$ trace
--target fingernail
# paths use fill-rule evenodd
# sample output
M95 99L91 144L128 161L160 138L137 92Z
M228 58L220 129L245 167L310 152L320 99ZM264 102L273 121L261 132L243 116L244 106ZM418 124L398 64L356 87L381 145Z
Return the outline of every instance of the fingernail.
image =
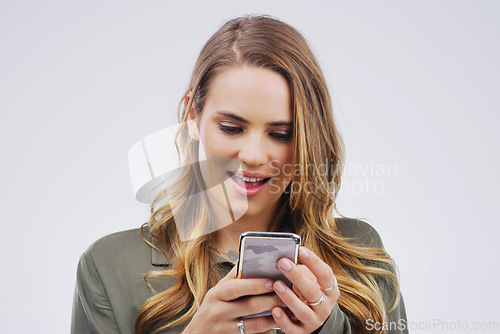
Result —
M291 263L288 259L285 259L280 262L280 266L283 270L288 271L292 268Z
M273 291L273 281L267 281L265 284L266 288L270 291Z
M306 248L302 247L300 250L300 253L303 258L307 258L309 256L309 252Z
M281 314L282 315L280 310L274 310L273 313L276 318L281 318Z
M276 290L280 293L284 293L285 291L285 287L283 283L279 282L276 285Z

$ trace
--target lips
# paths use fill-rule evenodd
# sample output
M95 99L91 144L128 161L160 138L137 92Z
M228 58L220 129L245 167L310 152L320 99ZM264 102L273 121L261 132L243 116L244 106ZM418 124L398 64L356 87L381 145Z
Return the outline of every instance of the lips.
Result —
M271 178L249 178L245 176L236 175L232 173L229 173L231 182L235 191L239 194L248 198L255 196L262 192L266 187L268 182Z
M235 181L239 184L247 188L250 188L259 186L265 183L271 179L261 174L254 173L240 172L236 173L228 172L229 176Z
M244 189L249 189L256 188L263 185L271 179L261 174L243 172L243 173L239 172L235 174L235 173L228 172L229 175L234 182L239 186Z

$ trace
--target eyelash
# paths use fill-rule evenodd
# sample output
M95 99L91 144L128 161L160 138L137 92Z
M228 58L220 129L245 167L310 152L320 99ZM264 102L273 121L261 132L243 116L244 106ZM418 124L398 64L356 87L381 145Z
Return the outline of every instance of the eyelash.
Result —
M228 135L235 135L240 133L243 131L240 127L227 126L220 124L219 125L219 129L224 133ZM274 139L278 141L285 142L291 140L293 136L291 133L272 133L271 135Z

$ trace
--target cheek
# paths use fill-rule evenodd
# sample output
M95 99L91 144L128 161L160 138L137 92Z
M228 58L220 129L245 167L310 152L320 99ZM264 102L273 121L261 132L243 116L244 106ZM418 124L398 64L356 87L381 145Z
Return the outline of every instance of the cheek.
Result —
M213 157L222 156L226 156L228 151L227 143L223 143L225 142L216 138L205 138L207 139L203 140L203 145L205 149L207 155Z
M206 155L214 157L230 156L233 150L232 147L228 143L227 137L221 133L219 129L213 126L210 126L202 123L200 130L200 135L203 146L205 150Z
M273 159L276 163L275 166L279 168L282 173L284 174L283 177L292 179L293 169L292 163L293 161L293 149L291 144L286 147L282 147L278 150L276 152Z

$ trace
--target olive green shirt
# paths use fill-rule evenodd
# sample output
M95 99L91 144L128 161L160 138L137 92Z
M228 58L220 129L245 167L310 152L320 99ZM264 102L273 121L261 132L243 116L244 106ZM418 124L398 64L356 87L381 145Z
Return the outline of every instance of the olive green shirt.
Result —
M98 333L102 334L115 333L129 334L134 332L134 323L141 305L153 294L144 281L144 275L151 271L164 269L170 264L162 254L150 246L141 238L139 229L133 229L106 236L93 243L81 257L78 265L73 307L71 333L76 334ZM379 235L370 225L358 219L336 219L339 234L352 239L358 245L384 248ZM400 302L395 310L388 314L386 324L366 323L368 329L379 329L383 327L389 329L389 333L408 333L405 306L401 296ZM351 327L346 315L336 304L327 320L315 333L325 334L330 333L351 333ZM174 278L149 278L148 280L156 291L162 291L174 284ZM390 309L394 300L394 293L381 286L386 309ZM221 257L213 254L214 260L229 272L233 264ZM161 333L181 333L187 323L173 328ZM153 241L146 228L144 235L148 240Z

